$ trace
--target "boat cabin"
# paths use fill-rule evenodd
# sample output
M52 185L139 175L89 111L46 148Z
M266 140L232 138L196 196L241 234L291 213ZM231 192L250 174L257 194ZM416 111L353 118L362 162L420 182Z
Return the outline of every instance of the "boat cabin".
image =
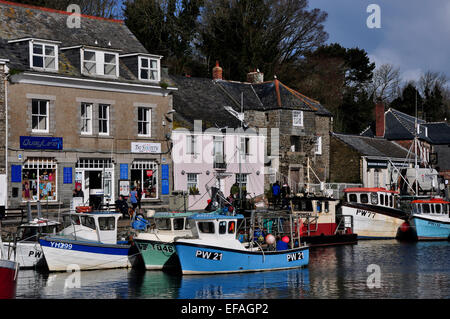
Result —
M398 192L388 190L384 188L348 188L344 190L345 196L344 201L351 203L366 204L385 207L393 208L397 208L397 200Z
M57 233L58 229L61 224L60 222L43 219L35 219L31 221L20 225L17 230L17 240L21 242L38 242L40 236L47 235L53 235Z
M437 198L431 198L433 199L421 200L415 200L411 203L413 204L412 211L415 214L423 214L439 216L448 216L450 219L450 202Z
M217 212L211 213L200 213L192 215L188 220L192 229L193 236L200 239L209 241L213 241L234 240L239 243L236 238L236 232L238 221L244 219L244 215L229 215L221 214Z
M71 212L63 215L63 229L60 234L64 236L70 236L77 240L83 240L99 242L107 244L117 244L117 224L118 220L122 215L121 213L113 212L100 212Z
M154 214L153 219L155 226L155 230L159 233L178 233L183 232L190 233L191 227L187 219L197 213L189 212L158 212Z

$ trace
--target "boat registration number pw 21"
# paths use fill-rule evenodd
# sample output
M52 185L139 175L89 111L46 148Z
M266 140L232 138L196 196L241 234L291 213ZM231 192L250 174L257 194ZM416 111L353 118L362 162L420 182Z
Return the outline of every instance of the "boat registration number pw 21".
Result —
M72 248L72 244L63 243L59 242L60 243L54 242L50 242L51 247L53 248L66 249L71 250Z
M222 260L223 254L221 253L216 252L212 252L197 250L196 253L196 257L199 258L212 260L216 260L218 261Z
M301 260L304 258L303 252L296 252L298 253L288 254L287 257L287 261L290 262L294 261Z

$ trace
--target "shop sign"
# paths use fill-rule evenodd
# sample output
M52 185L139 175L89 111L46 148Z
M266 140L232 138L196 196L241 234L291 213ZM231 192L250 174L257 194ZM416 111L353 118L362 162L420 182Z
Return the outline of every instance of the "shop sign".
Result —
M26 136L20 136L20 149L36 149L43 150L45 149L50 150L63 150L63 137L48 137Z
M148 153L157 154L161 153L161 143L140 143L132 142L131 145L131 152L134 153Z

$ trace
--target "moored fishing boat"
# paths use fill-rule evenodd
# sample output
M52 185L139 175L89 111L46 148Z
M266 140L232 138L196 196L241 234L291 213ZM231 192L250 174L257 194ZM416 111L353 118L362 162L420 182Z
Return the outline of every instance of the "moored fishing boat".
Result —
M41 238L39 241L43 251L46 262L50 271L65 271L69 269L90 270L96 269L125 268L131 266L128 257L130 245L117 242L117 222L122 213L98 211L96 212L72 212L64 214L63 218L64 224L64 228L58 235Z
M183 274L208 274L265 271L278 270L302 267L309 264L309 246L301 245L299 239L294 239L292 218L290 223L291 229L290 246L275 249L275 236L273 240L268 240L265 248L253 239L254 222L251 224L250 241L243 243L237 239L238 220L242 223L244 215L230 215L219 210L211 213L203 213L194 215L189 218L193 235L189 238L175 238L174 243L180 262Z
M416 200L412 201L413 206L412 209L412 213L410 219L410 225L415 230L418 240L450 240L450 202L444 200L439 198L430 198L432 199Z
M15 260L19 262L21 268L28 268L45 267L45 259L43 255L42 249L39 243L39 238L48 235L55 235L59 226L61 223L57 221L50 220L42 218L37 218L20 225L17 230L16 243L10 242L4 242L5 247L12 247L15 245L16 252L15 257L10 256L10 260Z
M8 251L3 245L1 234L1 228L0 230L0 299L12 299L16 297L17 278L19 270L19 263L14 260L8 260L15 255L13 251L14 247L9 247Z
M146 231L139 232L133 239L142 257L147 270L151 270L172 268L176 268L179 264L173 243L174 238L189 235L191 235L191 230L187 218L195 213L189 212L158 212L153 215L154 227Z
M345 194L344 201L341 206L342 215L348 215L353 217L353 231L358 234L358 239L392 239L397 237L398 229L409 218L409 213L398 208L398 192L387 190L383 188L364 188L348 188L344 190Z
M353 244L357 243L357 234L353 232L353 221L352 216L346 216L338 213L336 208L339 206L339 200L322 196L310 196L300 197L296 196L291 199L291 210L293 214L301 218L300 232L302 241L306 243L311 247L336 245L345 244Z

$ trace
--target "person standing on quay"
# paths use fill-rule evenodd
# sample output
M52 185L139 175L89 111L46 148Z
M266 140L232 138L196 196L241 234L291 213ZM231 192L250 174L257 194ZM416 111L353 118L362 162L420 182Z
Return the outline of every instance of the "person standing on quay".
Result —
M136 209L138 205L138 194L136 190L136 186L133 186L130 193L130 201L132 205L133 210L136 211Z

